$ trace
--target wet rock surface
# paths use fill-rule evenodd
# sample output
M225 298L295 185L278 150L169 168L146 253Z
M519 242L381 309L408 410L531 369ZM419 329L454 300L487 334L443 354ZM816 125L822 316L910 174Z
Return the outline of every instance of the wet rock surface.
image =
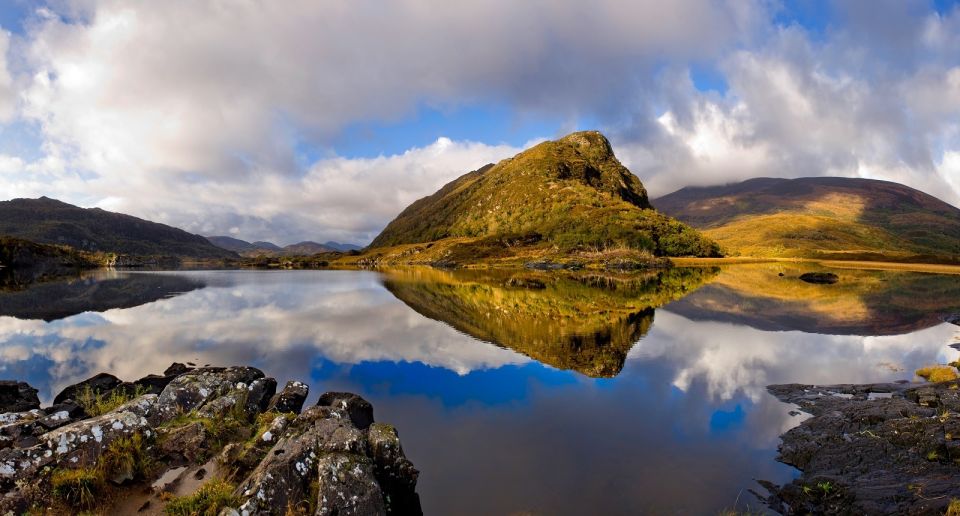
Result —
M957 381L932 384L883 384L816 386L791 384L770 386L768 390L781 401L794 404L813 416L783 435L778 460L801 470L802 474L790 484L779 486L761 482L770 493L765 499L772 509L785 514L943 514L951 500L960 497L960 392Z
M322 394L317 404L300 413L309 392L306 384L291 381L277 394L277 381L250 367L205 367L196 369L172 366L162 375L148 377L155 382L126 383L111 375L100 375L65 389L56 405L40 410L38 402L9 405L22 410L0 414L0 514L28 512L60 513L161 514L176 503L202 514L422 514L416 488L418 472L405 456L395 428L374 421L372 404L352 393L334 392ZM119 389L115 407L85 406L73 397L86 388L105 394ZM146 384L159 392L129 389L125 386ZM25 383L11 385L28 394L31 389Z

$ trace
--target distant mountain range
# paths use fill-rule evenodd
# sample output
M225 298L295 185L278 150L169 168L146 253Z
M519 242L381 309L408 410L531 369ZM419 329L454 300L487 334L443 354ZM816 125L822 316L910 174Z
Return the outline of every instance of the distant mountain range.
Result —
M0 235L11 236L43 244L53 244L66 245L82 251L100 252L142 256L174 256L183 258L216 259L236 257L234 253L213 245L203 237L170 226L96 208L82 208L45 197L37 199L16 199L0 202Z
M270 242L258 241L253 243L227 236L210 236L206 239L214 245L219 247L248 257L261 255L272 256L281 256L310 255L328 252L346 252L362 250L361 246L330 241L322 244L310 241L306 241L282 247Z
M730 185L709 187L688 187L652 201L658 209L701 230L721 245L727 253L748 256L764 256L869 259L905 261L955 261L960 255L960 209L923 192L892 182L854 178L817 177L793 179L758 178Z

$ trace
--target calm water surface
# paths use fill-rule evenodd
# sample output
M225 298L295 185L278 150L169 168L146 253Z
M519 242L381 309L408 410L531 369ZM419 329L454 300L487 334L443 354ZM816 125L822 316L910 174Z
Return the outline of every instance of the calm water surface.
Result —
M0 377L29 381L47 402L63 387L105 370L130 380L161 371L173 361L215 365L252 364L281 381L300 379L310 383L312 401L324 390L358 391L375 405L377 420L397 425L408 456L422 472L418 489L427 514L558 514L715 513L722 508L757 508L755 478L783 482L795 476L794 470L775 461L778 436L801 420L764 390L771 383L849 383L910 379L918 366L957 359L957 327L940 322L943 315L960 311L960 277L927 274L842 271L839 285L810 286L795 279L804 269L780 265L758 265L713 269L684 269L642 276L517 272L475 273L415 269L384 272L344 271L100 272L75 280L0 291Z

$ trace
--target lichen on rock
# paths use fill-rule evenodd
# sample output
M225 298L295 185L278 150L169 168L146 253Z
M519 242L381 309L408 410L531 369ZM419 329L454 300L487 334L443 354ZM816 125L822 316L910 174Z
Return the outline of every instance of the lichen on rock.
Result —
M208 367L196 369L170 367L163 376L153 374L153 385L165 384L159 393L145 394L92 418L70 399L82 390L106 392L128 384L106 374L68 388L60 404L44 410L34 409L0 414L0 513L23 513L39 506L64 513L95 509L105 513L136 510L123 504L125 499L147 496L142 507L187 507L192 511L247 515L271 514L421 514L419 499L415 491L418 472L404 455L394 428L373 422L373 407L361 397L351 393L326 393L317 405L299 413L309 389L301 382L290 382L276 395L277 381L250 367Z

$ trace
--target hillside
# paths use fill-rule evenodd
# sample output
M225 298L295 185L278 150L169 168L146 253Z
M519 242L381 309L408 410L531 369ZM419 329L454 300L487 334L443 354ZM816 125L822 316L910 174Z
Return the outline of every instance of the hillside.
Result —
M37 199L17 199L0 202L0 235L6 235L46 244L67 245L79 250L93 252L104 252L142 256L171 256L210 259L236 257L233 253L215 246L204 238L173 227L122 214L110 212L97 208L86 209L44 197Z
M960 209L922 192L896 183L868 179L831 177L790 179L758 178L735 184L713 187L688 187L653 201L658 209L699 229L716 241L729 253L747 256L769 256L901 260L954 261L960 253Z
M449 183L433 194L415 202L400 213L371 244L367 250L456 239L467 245L472 240L483 240L486 246L495 240L507 248L534 246L564 252L626 248L660 256L713 256L719 251L716 245L686 225L652 210L642 183L617 160L608 141L597 131L574 133L556 141L544 142L496 164L484 166Z

